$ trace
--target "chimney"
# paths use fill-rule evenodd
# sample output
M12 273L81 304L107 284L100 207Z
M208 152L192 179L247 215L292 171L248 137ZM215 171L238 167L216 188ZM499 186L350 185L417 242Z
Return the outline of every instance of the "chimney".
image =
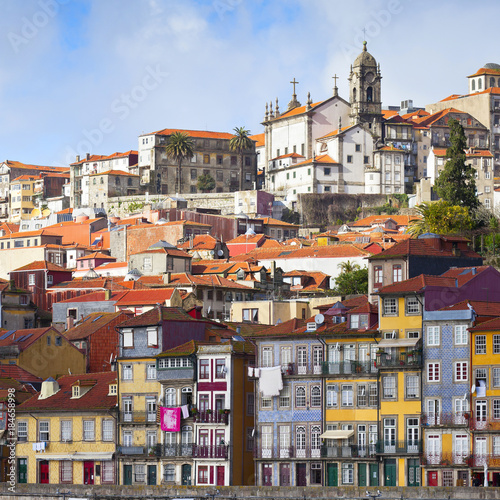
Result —
M15 290L15 283L13 279L9 280L9 290Z
M90 158L90 153L86 153L86 160L89 160Z
M51 377L48 378L48 379L42 382L41 389L38 399L40 400L49 398L50 397L59 391L60 389L58 382Z
M76 155L76 162L79 162L80 160L80 155Z
M107 299L107 301L111 299L111 293L112 293L110 289L106 289L105 291L104 289L104 297L106 301Z
M163 274L163 283L165 284L169 284L171 280L171 272L167 272Z
M68 316L66 320L66 328L67 330L71 329L74 325L74 318L72 316Z

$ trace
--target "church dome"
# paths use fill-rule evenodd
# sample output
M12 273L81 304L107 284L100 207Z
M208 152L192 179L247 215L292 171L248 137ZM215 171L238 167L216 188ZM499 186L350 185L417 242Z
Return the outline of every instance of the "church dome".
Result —
M367 43L365 40L363 43L363 50L357 57L354 62L354 66L376 66L377 64L375 58L368 52L367 51Z
M495 63L486 63L483 67L487 69L500 69L500 65Z

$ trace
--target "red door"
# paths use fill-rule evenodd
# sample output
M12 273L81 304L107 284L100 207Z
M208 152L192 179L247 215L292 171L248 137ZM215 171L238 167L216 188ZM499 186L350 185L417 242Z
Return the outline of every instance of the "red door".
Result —
M270 464L262 464L262 482L263 486L272 486L272 465Z
M217 472L216 470L217 476L217 481L216 485L219 486L223 486L225 485L224 480L224 473L225 475L224 468L225 470L224 466L217 466Z
M43 483L48 484L49 482L49 462L47 461L41 461L39 467L39 471L40 483Z
M89 485L93 485L94 483L94 462L92 461L85 461L84 464L84 484Z
M438 472L436 471L429 471L428 474L428 482L427 486L438 486Z
M290 486L290 464L288 463L284 463L280 464L280 486Z

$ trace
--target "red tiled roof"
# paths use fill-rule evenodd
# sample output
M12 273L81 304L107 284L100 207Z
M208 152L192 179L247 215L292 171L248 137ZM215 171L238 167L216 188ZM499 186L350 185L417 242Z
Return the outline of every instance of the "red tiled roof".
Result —
M385 286L379 289L378 294L390 294L410 292L419 292L429 286L436 287L450 287L455 288L456 284L454 279L441 276L424 275L423 274L410 279Z
M182 250L175 248L166 248L156 248L144 250L139 252L132 253L129 255L152 254L163 254L176 257L188 258L191 259L192 257L190 254Z
M469 300L465 300L455 304L439 309L439 311L464 310L468 310L471 306L478 316L482 316L483 317L487 316L500 317L500 302L480 301Z
M40 230L19 232L13 233L0 237L0 239L7 239L5 240L16 238L21 238L37 236L62 236L58 233L51 231L46 230L48 229L38 229Z
M468 76L468 78L476 76L485 75L491 75L500 76L500 69L498 68L488 68L482 67L477 71L473 74Z
M369 226L375 223L384 223L390 219L394 221L398 226L406 226L413 220L420 219L416 216L404 215L372 215L359 220L349 224L350 227Z
M157 306L142 314L136 316L120 324L120 328L127 328L141 326L146 326L159 325L163 320L170 321L198 321L181 308L173 307L165 307Z
M64 268L53 263L48 261L34 261L29 264L13 270L9 272L29 271L36 270L46 270L50 271L69 272L68 269Z
M46 328L24 329L14 330L10 335L0 340L0 347L15 345L19 347L21 351L25 349L39 338L49 331L59 334L54 328L50 327L44 327ZM6 330L3 330L3 333L6 333ZM20 341L19 339L24 339Z
M263 224L266 225L278 226L282 226L290 228L299 228L300 226L301 225L288 223L280 220L269 217L265 217L263 218L257 218L257 220L262 220Z
M382 151L399 152L404 152L404 150L399 148L396 148L392 145L388 146L384 146L380 148L378 149Z
M282 118L294 116L305 113L307 111L308 111L306 106L301 106L297 107L292 109L292 110L284 112L279 116L274 118L274 120L278 120ZM324 102L326 101L318 101L320 102L312 103L311 105L311 109L313 109Z
M141 136L152 135L166 135L168 136L174 133L178 132L187 134L189 137L198 138L224 139L229 140L233 138L234 134L223 132L201 131L196 130L174 129L163 129L158 131L146 134L142 134Z
M26 169L33 169L38 170L42 172L56 172L63 173L68 172L71 170L67 167L41 166L39 165L25 164L18 161L7 160L3 163L11 168Z
M153 289L149 289L131 290L125 293L122 297L117 300L116 305L117 307L132 306L149 305L162 304L171 299L174 289L170 288L157 288Z
M71 341L87 338L98 330L117 318L122 314L125 321L130 314L133 314L120 311L118 312L109 313L99 312L93 313L85 317L82 321L62 334Z
M254 243L258 244L259 243L267 237L263 234L257 234L249 235L244 234L237 236L237 237L226 242L226 245L240 244L245 243Z
M273 158L272 161L286 158L305 158L304 156L297 153L290 153L283 155Z
M325 138L334 136L344 132L350 129L351 128L357 126L355 125L349 125L338 129L336 129L329 133L319 138L319 139L323 139Z
M486 270L491 268L491 266L472 266L470 267L455 267L450 269L444 273L441 274L441 276L455 279L458 285L461 286L479 274Z
M38 383L42 382L42 379L34 375L28 371L15 364L0 364L0 378L11 378L20 382Z
M210 235L207 234L203 235L195 235L192 241L187 241L180 245L178 245L178 249L189 250L214 250L218 244L218 240Z
M272 336L288 336L292 332L306 325L306 320L302 319L294 318L289 320L267 328L260 331L256 331L245 334L249 338L256 338Z
M128 262L107 262L102 264L95 268L95 271L104 271L112 269L120 269L124 268L127 269L128 267Z
M116 301L120 299L128 291L124 290L119 292L111 292L111 299L106 299L104 291L100 291L88 293L79 296L64 300L58 301L58 303L71 303L78 302L76 303L91 302Z
M97 173L90 174L90 176L107 175L126 176L135 177L139 177L139 175L120 170L108 170L108 171Z
M113 257L107 254L106 254L99 252L93 252L93 253L85 255L76 259L78 261L88 260L95 259L107 259L111 261L115 261L117 257Z
M112 410L116 408L117 402L117 395L109 395L109 385L117 382L117 373L113 371L102 373L91 373L75 375L66 375L61 377L57 380L60 390L51 396L43 400L38 399L39 393L29 399L16 408L19 411L34 411L39 410L44 411L49 410L66 411L70 412L79 411ZM91 388L79 398L72 398L72 386L79 382L87 386L94 381L94 383Z
M251 134L250 139L256 142L255 147L260 147L265 145L265 133L261 133L261 134L252 135Z
M394 110L382 109L381 112L382 114L384 119L387 119L392 117L398 115L398 111Z
M216 287L236 289L244 290L251 293L252 289L246 286L242 285L216 274L194 275L186 273L177 273L171 275L169 283L164 286L199 286Z
M480 324L473 327L469 329L471 332L480 331L496 331L500 330L500 317L496 317L496 318L485 321Z

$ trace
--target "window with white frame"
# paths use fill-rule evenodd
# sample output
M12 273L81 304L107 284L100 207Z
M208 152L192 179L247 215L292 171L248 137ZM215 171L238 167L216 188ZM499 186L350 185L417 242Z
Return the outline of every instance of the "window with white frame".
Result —
M261 427L261 437L262 457L267 458L271 457L271 453L273 446L273 427L270 425L265 425Z
M126 329L124 330L123 331L123 347L126 348L131 348L134 346L133 339L133 330L131 329Z
M152 363L148 363L146 367L146 376L147 380L155 380L157 375L156 372L156 364Z
M342 484L353 484L354 482L354 465L351 463L344 463L346 462L342 463Z
M337 407L338 405L338 386L336 385L330 384L326 386L327 396L326 401L327 407Z
M28 435L28 422L25 420L18 420L17 423L17 437L18 441L27 441Z
M101 461L101 482L104 483L113 483L115 482L114 463L112 460L104 460L106 461Z
M272 407L272 398L270 397L266 397L262 396L261 399L261 409L271 409Z
M305 455L306 443L306 430L305 426L297 426L296 431L296 447L297 457L304 457Z
M311 427L311 433L310 437L311 451L312 456L319 456L319 452L321 447L321 437L320 439L321 431L321 427L316 425Z
M396 377L392 375L388 375L383 377L382 382L383 380L383 398L386 399L395 399L397 395L396 384Z
M466 345L467 343L467 325L455 325L454 330L455 344L460 345Z
M377 406L378 404L378 385L375 383L371 383L373 384L369 384L369 406Z
M493 449L493 456L497 457L500 456L500 436L493 436L493 441L492 445Z
M386 297L383 301L383 306L384 314L385 316L392 315L397 315L397 300L396 298Z
M344 407L352 407L353 405L353 385L349 384L347 385L342 385L341 388L341 405Z
M475 338L475 353L476 355L481 354L486 354L486 336L484 335L476 335Z
M420 395L419 393L420 381L420 377L417 375L406 375L406 399L418 399Z
M173 464L165 464L164 467L164 480L167 482L174 482L175 480L175 465Z
M147 330L147 346L150 347L154 348L158 347L158 327L148 327Z
M63 483L72 483L73 481L73 462L70 460L62 460L58 463L60 463L60 482Z
M132 446L133 442L133 431L126 431L124 430L122 435L123 441L123 445L124 447L128 447Z
M420 312L420 304L417 297L415 296L409 296L407 297L406 298L406 314L408 315L419 314Z
M166 388L164 393L165 397L165 402L164 400L165 407L172 408L172 407L176 407L177 403L176 390L175 388Z
M39 421L39 441L42 442L48 442L49 440L49 421Z
M500 335L493 335L493 354L500 354Z
M366 385L362 384L358 385L357 386L357 406L359 407L363 407L367 405L367 389Z
M93 420L84 420L83 423L83 440L86 441L94 441L95 439L95 432L94 434L95 426L95 421Z
M427 345L430 346L439 346L440 342L440 327L438 326L428 326L427 329Z
M131 364L122 364L122 379L125 380L133 380L133 369Z
M461 381L467 381L468 379L468 363L469 362L465 361L454 362L454 373L455 377L454 377L456 382Z
M261 352L261 366L264 367L271 367L272 365L272 357L273 351L272 347L262 347Z
M280 407L285 408L291 407L290 406L290 386L288 385L284 385L281 391L280 390L279 403Z
M105 441L113 441L114 437L114 421L110 419L103 419L102 422L102 440Z
M311 387L311 407L321 407L322 403L320 386L315 386Z
M285 347L281 347L280 352L281 356L280 361L281 361L281 365L286 367L287 366L292 362L292 358L291 351L292 353L291 346L283 346Z
M493 373L493 386L496 387L500 387L500 368L496 367L493 367L492 371Z
M494 399L492 403L493 413L493 418L497 420L500 419L500 399Z
M67 442L72 440L72 420L61 420L60 423L61 437L61 441L63 442Z
M439 382L440 380L440 363L438 362L432 362L427 364L427 381L430 382Z
M145 471L145 464L134 464L134 482L139 483L144 483L146 478Z
M295 390L295 406L301 408L305 408L306 406L306 388L303 386L297 386Z
M464 457L468 456L469 452L469 438L467 434L458 434L454 436L453 449L456 456L460 457Z

